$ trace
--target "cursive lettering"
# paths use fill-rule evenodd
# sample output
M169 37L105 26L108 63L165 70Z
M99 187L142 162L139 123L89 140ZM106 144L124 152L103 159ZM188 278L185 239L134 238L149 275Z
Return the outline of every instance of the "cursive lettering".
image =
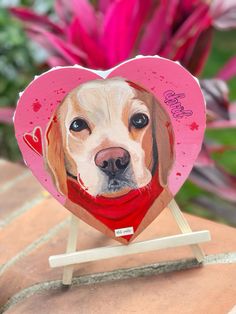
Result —
M185 94L183 93L176 94L173 90L168 90L164 92L164 102L170 107L173 117L177 119L181 119L184 117L188 117L192 115L194 111L190 110L185 110L184 106L181 104L180 99L185 98Z

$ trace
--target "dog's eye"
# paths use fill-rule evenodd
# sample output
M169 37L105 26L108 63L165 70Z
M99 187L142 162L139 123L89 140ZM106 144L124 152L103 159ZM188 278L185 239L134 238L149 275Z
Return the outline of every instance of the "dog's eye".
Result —
M148 116L146 114L142 113L137 113L133 115L130 120L131 125L137 129L139 129L143 128L148 124L149 120Z
M89 127L86 121L82 119L77 119L73 121L70 126L70 130L74 131L75 132L79 132L85 129L89 129Z

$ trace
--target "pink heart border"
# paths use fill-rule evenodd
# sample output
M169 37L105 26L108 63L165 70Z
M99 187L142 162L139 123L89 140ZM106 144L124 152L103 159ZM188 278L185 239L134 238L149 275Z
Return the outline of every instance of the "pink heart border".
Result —
M193 76L178 63L157 56L139 57L127 61L107 71L100 71L90 70L77 65L65 67L56 67L38 77L36 77L21 95L17 107L14 120L16 137L21 151L27 165L45 188L63 205L65 202L65 197L59 194L52 182L50 176L46 171L44 165L43 158L30 149L23 140L24 133L30 133L37 127L41 127L42 139L45 135L45 131L51 116L63 99L67 93L77 86L88 81L100 78L123 77L128 80L138 83L154 94L161 104L169 114L171 119L175 135L175 143L174 147L176 159L168 180L168 186L171 193L175 195L187 178L200 151L205 129L206 118L205 117L205 101L198 82ZM192 110L192 115L187 115L182 118L176 118L171 111L173 109L168 102L167 91L172 91L177 95L182 94L186 95L177 99L186 112ZM174 96L170 99L174 100Z

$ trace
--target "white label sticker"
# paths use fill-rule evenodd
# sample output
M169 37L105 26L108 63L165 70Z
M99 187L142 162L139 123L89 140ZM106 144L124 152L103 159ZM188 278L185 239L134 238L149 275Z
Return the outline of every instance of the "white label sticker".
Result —
M115 236L118 237L123 236L130 235L134 234L134 230L133 227L126 227L128 228L115 229Z

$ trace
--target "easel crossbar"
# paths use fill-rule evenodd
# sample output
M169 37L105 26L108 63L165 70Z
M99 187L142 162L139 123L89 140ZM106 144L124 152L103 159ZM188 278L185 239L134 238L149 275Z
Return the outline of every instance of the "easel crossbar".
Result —
M144 241L140 242L132 243L126 246L122 245L108 247L96 248L75 252L63 254L52 256L51 255L49 259L49 263L52 268L66 266L92 261L105 259L115 257L127 255L147 252L161 249L168 248L184 246L206 242L210 240L210 233L207 229L202 231L199 231L181 234Z

